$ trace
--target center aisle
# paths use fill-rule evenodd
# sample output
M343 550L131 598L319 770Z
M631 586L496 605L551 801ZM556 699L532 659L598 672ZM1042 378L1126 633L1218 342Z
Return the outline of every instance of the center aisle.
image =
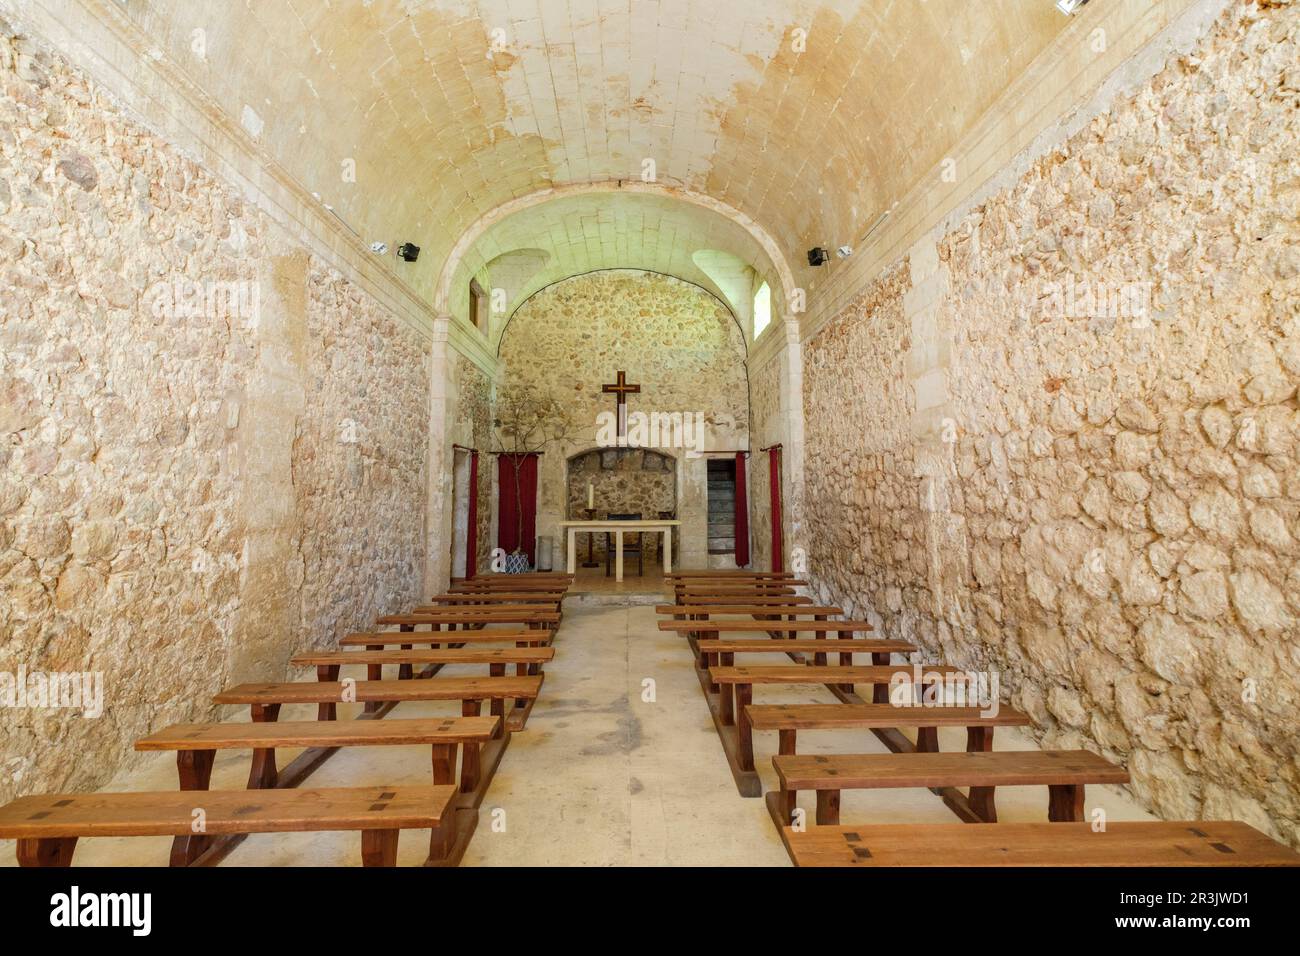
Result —
M568 608L556 639L556 659L546 666L546 685L524 732L515 735L480 812L480 824L462 865L790 865L761 800L747 800L737 795L683 639L658 630L653 606ZM654 702L643 700L645 679L654 680Z

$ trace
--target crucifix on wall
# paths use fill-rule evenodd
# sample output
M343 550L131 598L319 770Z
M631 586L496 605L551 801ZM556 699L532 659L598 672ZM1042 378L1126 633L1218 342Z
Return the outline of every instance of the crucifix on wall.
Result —
M617 373L615 383L602 385L602 393L615 393L617 404L617 434L619 439L626 439L626 427L627 421L626 398L628 394L635 394L641 391L641 385L626 382L626 372L620 369Z

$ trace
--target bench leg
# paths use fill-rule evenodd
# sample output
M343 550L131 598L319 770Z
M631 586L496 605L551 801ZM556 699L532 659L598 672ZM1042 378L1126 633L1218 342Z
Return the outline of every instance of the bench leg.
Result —
M796 752L797 738L797 730L793 729L781 729L778 731L779 741L779 755L794 755Z
M985 822L996 823L995 787L970 787L968 801L973 811ZM967 727L967 752L992 751L993 727Z
M477 787L480 774L480 748L478 744L472 741L467 741L462 748L461 757L461 792L471 792ZM462 716L467 717L475 717L481 714L481 700L463 700L462 705Z
M816 824L821 825L838 825L840 821L840 814L841 792L837 790L817 790L816 795Z
M719 694L719 721L724 726L731 726L735 723L733 701L733 686L729 684L718 684Z
M873 688L872 703L890 703L889 692L889 686L885 683L876 683ZM887 666L890 662L890 654L886 653L872 653L872 660L873 665Z
M1084 822L1085 787L1080 784L1070 784L1068 785L1049 785L1049 822Z
M318 682L333 682L338 680L341 665L318 665L317 670ZM318 720L323 721L337 719L336 703L320 703L318 707Z
M216 750L182 750L177 752L179 787L182 791L208 791ZM174 837L170 854L169 865L175 867L188 865L200 856L211 844L212 838L198 832Z
M489 713L494 716L503 717L505 701L503 698L495 698L491 700ZM505 663L491 663L489 666L489 676L496 678L505 676Z
M254 748L247 789L271 789L276 787L278 776L275 759L275 752L273 748ZM251 714L253 722L273 722L277 720L281 704L270 704L264 705L256 704L251 706Z
M409 663L399 664L398 675L399 680L413 679L413 666ZM400 625L399 630L403 632L410 632L414 631L414 625ZM413 646L408 644L399 645L402 650L410 650Z
M737 758L740 769L747 771L754 771L752 729L747 709L752 700L752 684L735 684L735 720L737 728Z
M17 861L21 867L70 867L78 837L66 838L39 838L17 839L16 844Z
M177 764L180 790L209 790L210 780L216 750L179 750L177 754Z
M376 681L382 679L382 665L374 664L369 664L367 667L367 681ZM363 704L363 713L372 713L378 710L381 706L383 702L374 701ZM384 650L384 645L379 644L377 645L366 645L367 651L380 651Z
M397 829L384 829L382 830L365 830L361 831L363 867L396 867L398 845L401 830Z
M921 727L917 728L916 752L935 753L939 752L937 733L937 727Z
M827 657L825 653L821 652L816 652L813 657L814 666L825 666L827 663ZM817 631L814 635L815 639L820 640L825 640L827 636L826 631ZM827 615L819 614L814 616L814 621L823 621L827 620Z
M432 769L433 781L435 785L448 785L453 783L455 766L455 744L438 743L432 745Z

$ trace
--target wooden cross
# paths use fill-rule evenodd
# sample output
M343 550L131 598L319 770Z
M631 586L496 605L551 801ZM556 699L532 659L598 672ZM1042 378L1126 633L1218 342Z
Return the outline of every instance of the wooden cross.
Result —
M623 438L626 434L626 395L641 392L641 384L630 384L626 382L626 372L620 369L617 373L616 383L602 385L602 392L616 394L617 400L618 437Z

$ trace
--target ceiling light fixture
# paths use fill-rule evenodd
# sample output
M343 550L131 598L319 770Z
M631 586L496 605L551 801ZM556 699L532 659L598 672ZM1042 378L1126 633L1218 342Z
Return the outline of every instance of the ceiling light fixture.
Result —
M1086 4L1089 0L1056 0L1055 7L1063 14L1067 16L1073 15L1077 10Z
M807 251L807 260L810 266L816 267L823 265L828 261L829 257L827 250L821 247L815 247Z
M837 256L841 259L845 259L852 255L853 251L852 247L846 244L838 247L836 251Z
M386 254L388 250L388 246L386 242L380 241L375 241L370 244L370 248L373 253L380 255Z
M397 252L398 257L407 262L415 262L418 258L420 251L419 247L410 242L404 242L398 247Z

